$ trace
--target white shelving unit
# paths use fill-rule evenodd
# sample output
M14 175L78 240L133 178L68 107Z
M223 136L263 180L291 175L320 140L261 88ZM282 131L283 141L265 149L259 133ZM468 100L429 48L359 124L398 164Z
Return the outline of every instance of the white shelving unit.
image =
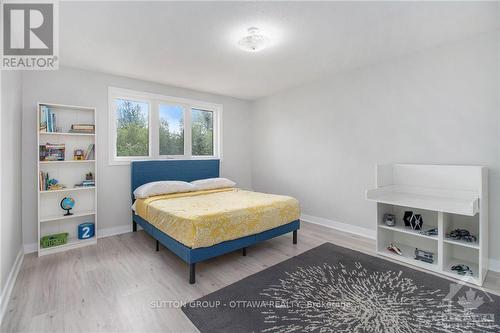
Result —
M482 285L488 270L488 173L485 167L473 166L389 164L391 165L377 165L376 178L376 188L366 191L366 199L377 203L377 251L380 255L478 285ZM438 235L425 235L404 225L403 218L405 210L422 215L424 223L422 230L438 228ZM468 230L478 238L476 242L469 242L447 238L446 234L457 228ZM432 264L414 259L415 248L433 252L435 260ZM473 270L473 275L460 275L451 270L452 265L466 264ZM390 227L383 223L383 216L388 213L396 215L396 226ZM390 252L386 249L392 241L404 252L402 256Z
M69 132L72 124L83 123L96 125L96 110L92 107L74 106L49 103L37 103L37 149L39 153L39 146L48 143L65 143L65 161L38 161L37 178L38 181L40 172L48 172L50 177L57 179L59 183L64 184L67 188L56 190L41 190L37 182L38 196L38 256L55 253L97 243L97 188L98 184L97 171L97 158L90 160L73 160L73 150L78 149L87 149L90 144L94 144L94 156L97 156L97 135L92 133L73 133ZM47 106L56 116L56 122L61 131L57 132L39 132L41 106ZM69 232L68 242L64 245L41 249L40 240L42 236L63 232ZM89 239L78 240L77 226L84 222L91 222L95 224L95 236ZM60 202L66 195L75 199L75 205L70 216L64 216L65 211L60 208ZM96 183L94 187L74 187L74 185L80 183L88 172L92 172Z

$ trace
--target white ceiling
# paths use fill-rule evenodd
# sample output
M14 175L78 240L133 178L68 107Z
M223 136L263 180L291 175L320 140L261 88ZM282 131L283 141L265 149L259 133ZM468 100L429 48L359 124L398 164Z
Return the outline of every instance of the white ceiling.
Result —
M256 99L313 80L327 74L378 62L498 28L498 3L490 2L432 2L237 2L61 2L60 7L60 59L62 65L114 74L246 99ZM257 26L268 33L275 44L259 53L247 53L237 48L236 40L249 26Z

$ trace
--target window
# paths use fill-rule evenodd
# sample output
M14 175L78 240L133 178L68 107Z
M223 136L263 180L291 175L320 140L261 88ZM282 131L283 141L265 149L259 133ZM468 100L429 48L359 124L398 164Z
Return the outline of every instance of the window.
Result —
M126 164L133 160L159 159L221 158L221 130L222 105L140 92L109 87L110 164Z
M149 106L147 103L123 99L116 99L114 100L116 111L117 132L116 147L116 152L117 156L149 156Z
M211 111L195 109L192 109L191 122L192 144L192 154L196 156L212 156L214 143L213 138L213 112Z
M182 107L174 105L169 105L161 104L159 107L159 155L184 155L184 111Z

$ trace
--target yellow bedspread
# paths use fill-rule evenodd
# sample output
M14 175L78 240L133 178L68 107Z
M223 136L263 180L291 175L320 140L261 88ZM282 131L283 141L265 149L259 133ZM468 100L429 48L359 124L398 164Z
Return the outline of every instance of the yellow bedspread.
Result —
M231 240L265 231L288 223L298 219L300 215L300 210L298 201L292 197L255 192L232 188L230 189L223 189L171 194L136 200L136 213L141 217L171 237L191 248L207 247L224 241Z

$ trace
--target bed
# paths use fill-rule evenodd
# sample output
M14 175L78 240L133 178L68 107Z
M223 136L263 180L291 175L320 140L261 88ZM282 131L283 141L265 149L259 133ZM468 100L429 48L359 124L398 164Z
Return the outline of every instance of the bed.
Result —
M195 180L219 177L219 160L183 160L137 161L131 162L131 194L135 209L132 221L133 232L137 231L138 224L156 240L156 251L161 244L177 255L189 265L189 284L195 283L195 263L241 249L244 256L248 246L288 233L293 233L293 244L297 244L297 232L300 227L298 205L295 199L290 197L266 194L234 188L173 194L135 200L133 192L137 187L150 182L162 180L177 180L190 182Z

